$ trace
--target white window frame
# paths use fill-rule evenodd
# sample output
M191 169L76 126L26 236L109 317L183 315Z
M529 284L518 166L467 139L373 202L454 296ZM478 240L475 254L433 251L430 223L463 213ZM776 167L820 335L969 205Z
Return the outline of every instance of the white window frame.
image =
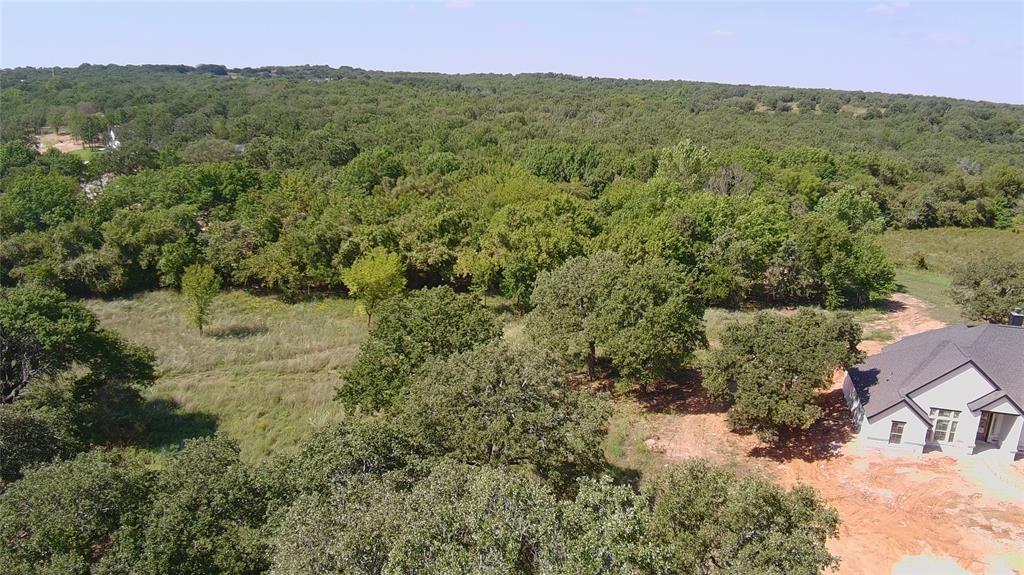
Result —
M894 421L891 422L889 438L887 443L894 445L898 445L902 443L902 439L905 429L906 422L902 421ZM895 442L893 439L894 435L896 438ZM898 427L898 433L897 430L897 425Z
M933 427L929 430L929 437L931 441L937 443L952 444L955 440L956 433L958 426L960 411L931 407L929 415Z

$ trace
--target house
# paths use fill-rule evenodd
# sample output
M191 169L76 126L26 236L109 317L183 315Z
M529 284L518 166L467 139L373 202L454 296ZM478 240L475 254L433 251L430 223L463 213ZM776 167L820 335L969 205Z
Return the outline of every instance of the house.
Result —
M964 454L997 451L1011 460L1024 454L1024 330L1019 323L1024 316L1018 308L1011 317L1011 325L950 326L904 338L847 371L843 391L853 416L856 437L870 445L923 452L935 450Z

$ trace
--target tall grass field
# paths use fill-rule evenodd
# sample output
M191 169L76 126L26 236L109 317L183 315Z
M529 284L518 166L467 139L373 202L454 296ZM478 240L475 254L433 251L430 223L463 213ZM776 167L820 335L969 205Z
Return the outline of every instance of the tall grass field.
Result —
M274 298L258 297L237 291L220 295L213 305L212 320L203 337L186 321L180 296L174 291L159 291L111 301L92 300L87 304L99 317L103 326L117 331L132 342L148 346L156 352L159 379L146 393L151 413L147 427L147 442L155 451L175 447L187 438L219 431L240 442L244 458L255 460L292 448L317 429L344 418L344 408L333 400L334 390L353 361L367 333L365 318L353 316L353 301L337 298L288 305Z

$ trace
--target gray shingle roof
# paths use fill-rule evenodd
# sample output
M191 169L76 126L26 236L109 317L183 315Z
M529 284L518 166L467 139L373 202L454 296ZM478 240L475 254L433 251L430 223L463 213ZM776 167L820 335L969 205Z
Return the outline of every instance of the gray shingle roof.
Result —
M910 336L888 346L880 353L849 369L849 375L856 388L867 417L871 418L906 400L908 393L971 361L1016 405L1024 407L1024 328L987 324L978 326L955 325ZM997 397L993 396L983 403L990 403Z

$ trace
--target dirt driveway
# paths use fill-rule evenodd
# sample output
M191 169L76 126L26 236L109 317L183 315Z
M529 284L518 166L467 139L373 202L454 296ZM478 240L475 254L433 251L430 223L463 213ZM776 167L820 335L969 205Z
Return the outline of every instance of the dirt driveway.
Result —
M800 482L811 486L838 511L842 522L838 536L828 547L843 560L838 573L848 575L902 573L1011 573L1024 568L1024 460L1013 464L982 459L960 460L939 453L890 455L876 449L866 450L850 442L850 422L839 385L822 395L824 417L809 430L782 447L766 445L753 436L730 432L725 421L725 408L708 400L696 381L666 387L647 398L652 433L646 444L665 462L700 456L740 471L767 474L787 486ZM943 326L927 316L927 304L903 293L894 295L888 314L864 328L866 332L884 330L898 338ZM885 344L865 341L864 351L875 354Z

